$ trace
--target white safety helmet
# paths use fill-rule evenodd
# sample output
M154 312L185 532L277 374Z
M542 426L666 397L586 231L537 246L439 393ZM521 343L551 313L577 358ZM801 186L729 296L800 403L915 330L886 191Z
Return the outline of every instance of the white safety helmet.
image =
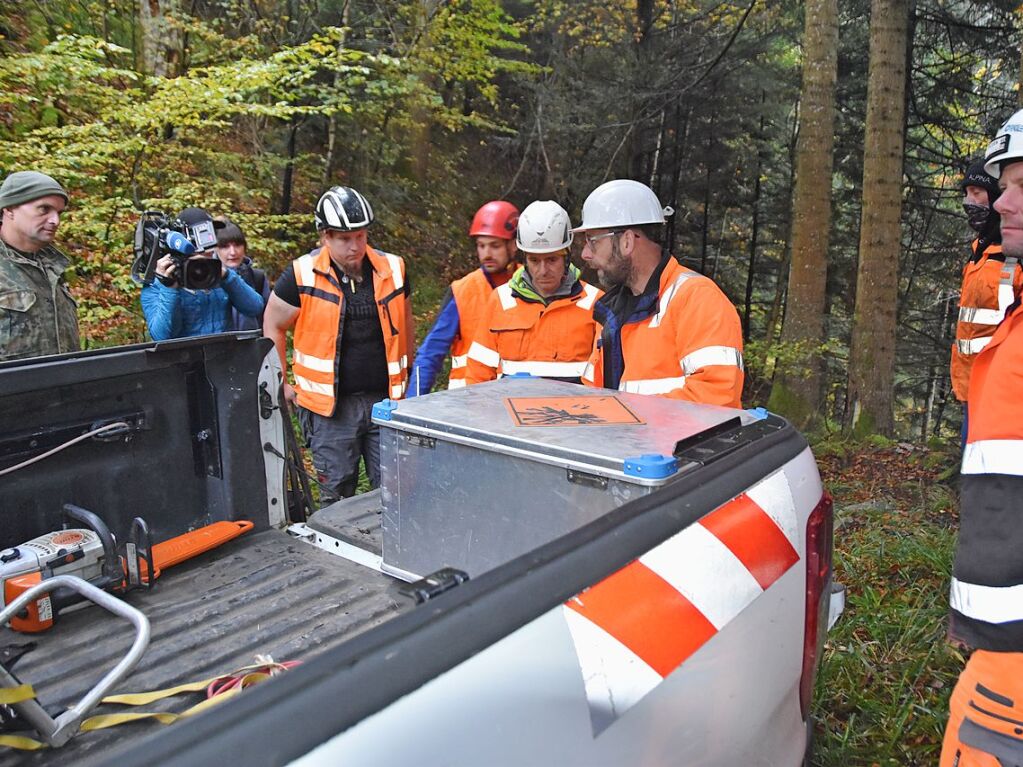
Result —
M539 254L556 252L571 247L573 236L570 220L567 211L554 201L546 201L534 201L523 210L519 218L516 231L516 244L523 252Z
M652 224L664 224L666 217L672 215L674 211L671 207L662 207L653 190L646 185L636 181L624 179L617 179L605 183L596 188L585 200L582 211L583 221L574 231L585 231L595 229L611 229Z
M354 189L343 186L335 186L327 190L318 201L315 211L315 223L318 231L328 230L353 231L368 227L374 220L372 207L363 195Z
M1019 110L1009 118L999 130L994 139L989 144L985 153L985 163L984 170L995 179L999 178L1002 166L1005 162L1023 160L1023 110Z

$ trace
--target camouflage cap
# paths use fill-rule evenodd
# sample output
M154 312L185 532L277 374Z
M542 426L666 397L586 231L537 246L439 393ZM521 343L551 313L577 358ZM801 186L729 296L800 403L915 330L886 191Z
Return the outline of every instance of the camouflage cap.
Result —
M59 195L68 203L69 196L65 189L53 178L45 174L34 171L18 171L8 175L0 187L0 210L5 208L12 207L49 195Z

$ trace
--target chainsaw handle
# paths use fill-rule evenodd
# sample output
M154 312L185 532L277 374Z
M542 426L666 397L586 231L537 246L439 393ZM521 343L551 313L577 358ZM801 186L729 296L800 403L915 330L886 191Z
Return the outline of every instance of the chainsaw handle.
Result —
M123 574L119 569L120 561L116 553L116 544L112 533L104 521L96 514L86 509L70 503L64 503L63 508L64 517L87 527L96 532L101 542L104 551L103 574L111 584L120 582L123 578Z
M128 652L81 700L54 719L43 708L35 698L12 705L39 733L51 746L62 746L76 734L86 714L94 708L109 691L132 671L145 651L150 641L150 623L143 613L123 601L76 576L58 575L47 579L25 591L0 611L0 626L4 625L29 603L58 588L73 590L100 606L132 623L135 628L135 638ZM4 668L0 665L0 683L4 686L14 686L19 682Z

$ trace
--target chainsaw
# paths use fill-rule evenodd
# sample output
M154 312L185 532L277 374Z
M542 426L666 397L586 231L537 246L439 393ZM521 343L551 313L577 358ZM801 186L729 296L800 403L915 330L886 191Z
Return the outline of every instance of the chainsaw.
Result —
M59 575L75 576L105 591L120 594L139 588L151 588L164 569L196 556L252 529L253 523L245 521L218 522L152 546L148 525L140 516L135 518L122 553L117 552L116 541L109 528L97 514L72 504L64 504L63 511L65 529L48 533L17 546L0 551L0 593L4 605L9 605L22 594L43 581ZM19 632L36 633L48 630L61 610L84 601L79 592L57 588L28 604L10 619L10 627ZM68 523L82 526L69 527Z

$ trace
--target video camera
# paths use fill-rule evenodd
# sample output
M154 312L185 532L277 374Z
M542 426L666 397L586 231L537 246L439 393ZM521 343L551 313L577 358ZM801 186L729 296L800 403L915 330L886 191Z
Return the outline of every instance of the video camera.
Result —
M187 289L209 289L217 287L221 281L222 265L219 259L194 255L211 249L218 243L214 223L211 219L188 224L179 218L172 219L160 211L144 211L137 224L134 241L134 261L132 267L133 278L147 285L154 280L157 260L168 255L174 259L176 266L176 283Z

